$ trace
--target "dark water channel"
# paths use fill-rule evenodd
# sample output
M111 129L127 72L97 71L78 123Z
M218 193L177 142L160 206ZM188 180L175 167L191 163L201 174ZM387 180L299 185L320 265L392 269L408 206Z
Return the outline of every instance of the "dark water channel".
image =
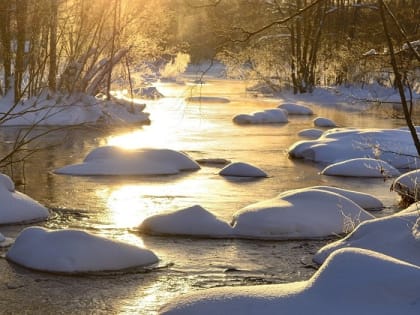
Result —
M308 279L314 273L310 260L314 252L328 241L292 241L274 242L243 240L214 240L142 236L135 229L145 218L156 213L199 204L229 222L233 213L246 205L272 197L285 190L316 185L331 185L370 193L380 198L386 206L385 213L392 213L398 201L397 196L389 191L390 182L377 179L355 179L320 176L318 173L322 166L288 159L286 152L288 147L300 138L296 135L300 130L312 127L312 117L290 117L289 124L264 126L237 126L230 121L233 115L275 107L280 100L255 98L244 93L244 83L213 80L200 88L187 85L167 84L159 87L166 99L148 102L146 110L151 113L152 125L112 130L89 128L58 131L43 137L41 145L50 147L35 154L25 165L24 184L17 188L52 209L51 219L41 225L54 229L76 228L147 247L155 252L161 259L159 267L153 271L74 277L46 274L23 269L0 259L0 314L155 314L160 307L174 297L189 291L221 286L281 283ZM173 176L127 177L76 177L55 175L50 171L61 166L82 161L85 155L93 148L107 144L116 144L128 147L153 147L170 148L183 151L195 158L220 158L251 163L264 169L271 177L261 180L230 180L218 176L219 166L203 166L201 170ZM332 108L313 105L316 115L331 118L341 126L364 127L396 127L405 124L401 119L391 119L375 113L345 112ZM188 103L183 98L202 94L230 99L229 103L216 102ZM16 134L18 128L5 128L0 130L3 146ZM26 226L2 226L0 232L12 238Z

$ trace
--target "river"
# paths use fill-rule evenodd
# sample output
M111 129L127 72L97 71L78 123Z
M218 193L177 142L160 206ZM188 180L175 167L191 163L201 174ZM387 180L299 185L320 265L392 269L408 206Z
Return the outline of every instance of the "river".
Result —
M311 263L311 255L329 241L286 241L216 240L144 236L135 229L146 217L158 213L199 204L229 222L234 212L247 205L272 197L286 190L316 185L331 185L370 193L380 198L386 206L385 214L394 212L398 201L396 194L389 191L390 182L379 179L359 179L319 176L322 165L288 159L287 148L296 141L301 140L297 134L300 130L312 127L312 117L289 116L289 123L277 125L239 126L232 123L233 115L275 107L281 100L258 97L245 92L246 82L210 79L203 85L188 83L192 78L186 77L187 84L163 83L157 87L166 97L155 101L147 101L146 111L150 113L151 125L113 129L83 128L57 131L42 138L40 145L49 148L36 153L25 164L24 184L17 188L52 209L52 218L41 225L54 229L75 228L150 248L161 258L158 268L145 272L134 271L126 273L71 277L29 271L0 259L1 314L155 314L161 306L180 294L200 289L221 286L263 284L307 280L315 270ZM251 163L261 168L269 174L269 178L258 180L241 179L233 180L217 175L221 166L205 165L198 171L169 176L127 177L78 177L55 175L51 170L68 164L80 162L92 148L108 144L134 148L148 147L169 148L186 152L193 158L220 158ZM341 126L386 128L405 125L403 120L384 117L374 112L342 111L335 108L309 104L317 115L330 118ZM24 226L0 226L0 232L14 238ZM4 142L12 138L19 128L1 128L0 133ZM186 102L185 98L199 95L213 97L205 102Z

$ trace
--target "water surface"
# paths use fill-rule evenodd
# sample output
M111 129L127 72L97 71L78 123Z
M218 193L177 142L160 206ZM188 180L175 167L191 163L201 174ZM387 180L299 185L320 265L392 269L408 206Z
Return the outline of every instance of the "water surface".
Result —
M300 130L312 127L312 117L290 116L287 124L256 126L239 126L232 123L232 118L235 114L252 112L275 107L281 100L257 98L245 92L246 82L210 79L204 85L184 84L163 84L157 87L167 98L147 102L146 111L151 113L152 125L106 130L87 128L56 132L43 138L42 145L51 147L36 154L26 163L25 186L18 187L32 197L53 209L53 217L43 225L52 228L78 228L152 249L161 258L160 269L151 272L85 277L64 277L28 271L0 260L4 273L0 280L3 284L1 305L13 311L37 310L41 313L120 313L153 314L164 304L181 293L217 286L291 282L308 279L314 271L310 262L312 254L327 241L308 241L272 242L241 240L214 240L142 236L135 229L149 215L199 204L229 222L234 213L246 205L272 197L286 190L316 185L331 185L370 193L380 198L387 207L385 213L393 212L397 202L396 194L389 192L390 182L379 179L357 179L319 176L322 165L288 159L287 148L300 138L296 135ZM90 150L101 145L119 145L128 148L169 148L186 152L194 159L209 158L220 158L251 163L261 168L269 174L269 178L258 180L225 178L218 175L221 165L205 165L198 171L169 176L127 177L78 177L55 175L51 171L64 165L81 162ZM403 120L381 117L374 113L344 112L331 108L309 104L318 116L329 117L341 126L364 127L394 127L403 125ZM0 132L5 145L17 133L15 128L3 128ZM0 233L15 236L24 226L0 227ZM184 98L201 96L230 99L228 103L221 99L206 99L202 102L186 102Z

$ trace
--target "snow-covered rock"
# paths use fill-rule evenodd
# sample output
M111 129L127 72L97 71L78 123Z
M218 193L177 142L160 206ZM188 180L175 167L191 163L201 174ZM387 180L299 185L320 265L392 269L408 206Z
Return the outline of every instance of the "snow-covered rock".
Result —
M341 248L353 247L362 248L382 253L407 262L420 266L420 222L418 212L414 211L368 221L361 224L350 234L346 237L333 243L327 245L320 249L313 258L315 263L322 264L331 253Z
M224 167L219 173L219 175L225 176L246 177L267 177L267 175L264 171L257 167L247 163L239 162L234 162Z
M308 129L301 130L298 134L300 136L306 138L313 139L317 139L323 134L323 130L312 128Z
M318 117L313 120L314 126L318 127L322 127L333 128L337 127L336 123L331 120L327 118L322 117Z
M371 195L364 193L351 190L344 189L330 186L313 186L306 189L312 189L323 190L333 192L341 195L351 200L357 204L362 208L366 210L381 210L384 206L382 202L377 198Z
M77 175L165 175L176 174L182 171L192 170L196 170L201 167L186 154L177 151L166 149L145 149L127 150L113 146L104 146L92 150L86 157L82 163L66 166L53 171L58 174Z
M321 171L322 175L336 176L353 177L362 177L385 178L400 176L400 172L390 164L384 161L370 158L356 158L354 159L347 160L335 163L328 166Z
M233 118L233 122L237 124L261 124L284 123L288 123L288 116L287 111L282 109L277 108L275 109L268 109L261 112L257 112L250 114L241 114L237 115Z
M287 111L289 115L313 115L313 110L308 107L303 105L299 105L294 103L282 103L276 108L280 108L283 109Z
M39 203L28 196L15 190L14 182L6 175L0 173L0 224L6 224L25 223L46 220L49 215L49 210Z
M43 92L40 96L29 99L12 109L8 119L2 122L3 126L20 125L41 125L45 126L91 124L123 125L137 123L146 123L150 122L148 113L143 112L145 105L136 105L124 100L120 100L114 99L110 101L96 98L85 94L75 94L70 96L57 94L51 95L47 92ZM0 112L8 112L13 104L13 101L6 98L0 102Z
M50 272L71 273L80 273L104 271L115 271L129 268L149 266L158 262L158 258L152 251L128 244L93 235L83 231L77 230L62 230L52 231L39 227L30 227L23 230L18 236L13 245L6 254L7 259L25 267L32 269Z
M196 292L176 298L161 310L160 315L209 315L218 314L241 315L245 314L250 315L286 314L290 315L313 314L338 314L343 315L366 314L377 314L390 315L394 314L415 315L420 313L419 293L420 289L420 268L385 255L362 249L349 248L336 251L314 275L307 281L284 284L237 287L225 287Z
M312 189L299 189L282 193L275 198L256 203L248 206L235 213L233 220L235 233L238 237L268 239L293 239L320 238L338 234L347 233L353 230L360 222L375 218L351 200L341 195L329 191Z
M410 134L407 130L395 129L366 129L344 128L339 128L325 131L320 138L316 140L308 140L296 142L289 149L289 156L293 158L298 158L307 159L315 162L332 163L357 158L378 158L389 163L397 169L410 168L416 168L420 164L420 160L416 157L417 153Z
M198 205L171 212L154 215L145 219L138 229L146 234L169 235L177 235L203 237L212 237L217 238L228 237L232 237L233 233L232 228L228 223L219 219L213 214Z
M401 196L403 200L411 201L412 202L416 200L420 200L420 170L414 170L401 175L394 180L391 186L391 190L397 192Z

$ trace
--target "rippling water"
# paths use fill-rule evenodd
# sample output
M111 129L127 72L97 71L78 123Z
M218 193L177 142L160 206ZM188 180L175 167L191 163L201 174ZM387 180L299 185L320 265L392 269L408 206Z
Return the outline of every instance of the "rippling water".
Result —
M146 111L151 113L152 125L108 131L93 129L63 130L43 138L42 144L53 146L36 154L26 164L25 185L18 188L54 210L53 218L44 224L51 228L78 228L109 237L148 247L157 253L161 259L160 269L151 272L85 277L64 277L31 272L8 264L2 260L4 275L1 279L8 289L2 290L3 302L12 310L37 310L41 313L124 313L153 314L171 298L188 291L218 286L289 282L308 279L314 271L310 264L311 255L327 241L272 242L237 240L212 240L140 236L135 229L146 217L160 212L199 204L229 222L234 212L249 204L272 197L285 190L315 185L332 185L373 194L381 198L391 213L397 202L396 194L389 192L389 182L378 179L355 179L319 176L321 165L288 159L286 151L291 144L298 140L297 131L312 127L312 117L289 117L289 124L262 126L239 126L232 123L232 115L276 107L280 100L256 98L245 93L245 83L240 81L209 80L204 86L169 84L163 84L157 88L167 97L160 100L147 102ZM126 177L76 177L53 175L50 170L72 163L80 162L92 148L106 144L119 145L129 148L158 147L184 151L194 158L220 158L251 163L260 167L271 176L265 180L233 180L218 176L219 166L203 166L201 170L172 176ZM367 114L342 112L335 109L313 106L316 115L331 118L342 126L367 127L393 127L404 125L402 120L381 118L373 113ZM222 102L186 102L185 98L199 95L230 99L230 103ZM5 128L0 131L3 143L16 134L16 128ZM17 234L24 226L1 227L0 232L13 236Z

